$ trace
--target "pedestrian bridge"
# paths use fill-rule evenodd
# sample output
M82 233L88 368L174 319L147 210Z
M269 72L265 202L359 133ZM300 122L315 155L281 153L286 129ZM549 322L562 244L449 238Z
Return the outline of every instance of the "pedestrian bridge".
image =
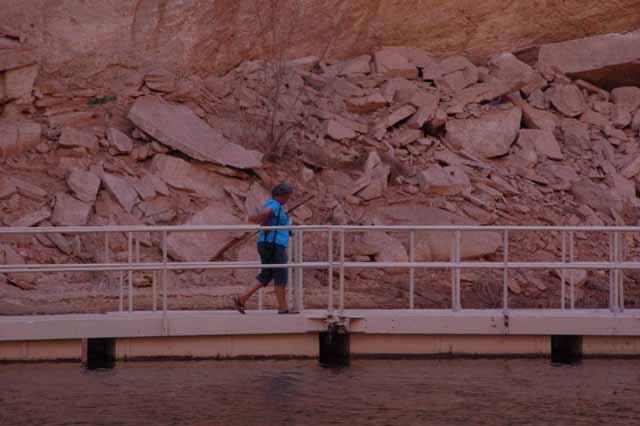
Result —
M96 233L104 236L104 252L101 263L0 265L1 273L40 273L113 271L119 274L117 304L111 313L89 314L0 316L0 360L15 361L77 359L91 350L92 341L110 345L115 357L124 359L175 357L314 357L338 341L342 342L340 350L358 356L465 356L549 356L557 348L569 346L591 356L640 356L640 309L628 308L625 301L624 272L640 268L640 261L625 258L627 236L640 234L640 227L524 227L502 226L312 226L266 227L261 229L283 229L295 231L291 248L289 301L298 313L284 316L262 308L262 298L258 308L241 315L234 311L177 311L168 306L167 270L239 268L257 269L263 266L255 262L170 262L167 252L167 235L178 232L256 232L259 226L229 226L136 226L48 228L0 228L0 234L65 234ZM353 268L406 269L408 294L406 309L351 309L345 297L346 272ZM509 273L518 269L560 270L561 287L559 309L512 309L509 304ZM409 262L352 262L345 257L345 234L376 231L403 233L408 237ZM461 302L460 275L464 269L500 269L502 273L502 306L498 309L465 309ZM415 269L447 269L451 275L451 306L446 309L415 309ZM509 257L510 235L516 232L554 233L561 242L561 257L554 261L512 261ZM609 299L607 309L584 309L576 307L574 275L568 272L577 269L606 270L609 277ZM460 252L463 232L499 232L502 236L501 261L461 260ZM424 232L441 233L452 242L448 261L428 262L414 260L416 234ZM575 258L574 236L577 232L608 234L608 259L600 261L582 261ZM326 309L304 309L304 273L306 269L326 270ZM135 310L134 275L142 271L154 271L152 287L152 310ZM150 232L160 233L160 254L157 262L141 261L139 234ZM311 261L304 259L304 236L313 233L317 238L326 238L326 259ZM127 262L110 261L109 237L114 233L124 233L128 240Z

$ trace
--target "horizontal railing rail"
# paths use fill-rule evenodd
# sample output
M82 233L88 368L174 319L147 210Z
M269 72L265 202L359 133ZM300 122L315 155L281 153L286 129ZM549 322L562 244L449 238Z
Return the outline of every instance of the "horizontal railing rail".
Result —
M509 271L521 269L555 269L561 273L561 292L560 309L566 309L566 270L609 270L609 309L613 312L624 311L624 270L640 269L640 261L624 260L624 233L640 233L640 227L526 226L486 226L464 225L426 226L352 226L318 225L272 226L244 225L185 225L180 226L115 226L0 228L0 235L68 234L91 233L104 234L104 263L35 264L0 264L0 273L112 272L120 272L119 310L124 310L124 272L128 272L128 310L133 311L133 272L152 272L153 310L157 310L157 293L156 272L162 272L163 302L162 309L167 312L167 271L184 270L287 268L295 286L296 296L295 305L298 310L303 310L303 269L328 270L328 315L335 315L334 296L334 273L339 274L338 311L342 315L345 305L345 271L351 269L409 269L409 309L415 309L415 269L451 269L451 310L461 310L460 271L468 269L499 269L503 270L502 307L506 312L509 308ZM255 232L262 230L293 230L291 261L286 264L264 265L254 261L170 262L168 258L167 239L170 233L195 232ZM345 237L347 233L375 232L409 233L409 262L358 262L345 259ZM557 261L509 261L509 235L517 232L553 232L561 234L561 259ZM502 261L461 261L461 237L464 232L497 232L502 234ZM415 237L418 232L453 232L449 261L415 261ZM603 232L609 234L609 261L576 261L574 235L579 232ZM326 232L327 260L304 261L304 233ZM161 233L160 247L163 259L155 262L141 262L139 233ZM127 237L127 261L111 261L110 235L114 233L124 233ZM571 310L575 308L575 286L573 274L569 274L569 302ZM294 286L289 286L288 299L292 302ZM260 292L259 305L262 309L262 292Z

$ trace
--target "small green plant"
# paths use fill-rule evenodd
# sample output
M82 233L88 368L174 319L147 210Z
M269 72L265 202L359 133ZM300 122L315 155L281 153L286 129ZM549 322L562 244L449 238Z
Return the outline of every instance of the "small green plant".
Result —
M118 98L114 95L107 95L109 96L99 97L93 97L88 101L88 105L91 106L102 105L108 102L114 101Z

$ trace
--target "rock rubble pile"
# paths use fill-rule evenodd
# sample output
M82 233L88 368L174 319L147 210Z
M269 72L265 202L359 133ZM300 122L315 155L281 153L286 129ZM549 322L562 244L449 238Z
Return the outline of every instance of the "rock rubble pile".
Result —
M275 181L292 181L300 195L315 194L315 200L294 212L295 223L443 225L447 224L572 225L636 225L640 174L640 84L629 73L640 60L640 33L601 36L542 46L535 61L503 51L479 66L463 56L437 58L422 49L393 46L337 63L310 57L288 61L252 60L223 75L179 77L160 69L129 76L126 91L105 94L89 88L40 87L36 83L38 68L26 47L10 36L0 37L0 147L4 160L0 168L0 206L5 226L56 226L164 224L239 224L258 207ZM2 241L3 262L102 260L102 239L89 235L56 235L36 238L18 237ZM171 234L167 245L174 260L255 259L250 243L225 253L220 251L239 235L229 232L203 235ZM380 232L348 237L347 257L360 261L408 260L408 236ZM404 294L383 296L369 291L388 282L401 284L402 270L376 274L362 270L352 276L351 292L360 305L391 303L405 298ZM514 235L511 253L537 259L557 257L562 250L560 235ZM512 292L552 303L560 289L548 290L544 282L559 282L558 276L525 271L512 273ZM462 233L462 259L501 257L502 236L494 232ZM214 279L214 297L229 296L248 275L237 271L172 274L175 285ZM416 260L448 260L453 234L416 234ZM604 296L602 274L581 272L579 296L595 302ZM605 240L582 233L576 235L579 255L606 256ZM6 276L6 280L23 290L51 286L47 277ZM161 246L157 235L141 235L142 257L157 258ZM424 273L434 284L422 293L445 294L446 278L436 272ZM110 239L114 259L126 257L127 239L123 234ZM309 236L307 256L319 257L327 248ZM464 272L464 279L474 283L490 281L490 273ZM634 236L630 237L627 256L636 255ZM142 276L135 284L145 288L151 278ZM317 294L321 294L322 275L316 276Z

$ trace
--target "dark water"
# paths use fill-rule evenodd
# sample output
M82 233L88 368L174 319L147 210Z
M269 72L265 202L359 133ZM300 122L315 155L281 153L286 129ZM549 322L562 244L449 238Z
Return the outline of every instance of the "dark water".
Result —
M640 425L640 360L587 360L579 367L553 367L545 360L356 360L349 368L328 369L310 361L208 361L119 363L116 369L108 371L87 371L75 364L22 364L0 365L0 425L154 425L350 425L572 425Z

